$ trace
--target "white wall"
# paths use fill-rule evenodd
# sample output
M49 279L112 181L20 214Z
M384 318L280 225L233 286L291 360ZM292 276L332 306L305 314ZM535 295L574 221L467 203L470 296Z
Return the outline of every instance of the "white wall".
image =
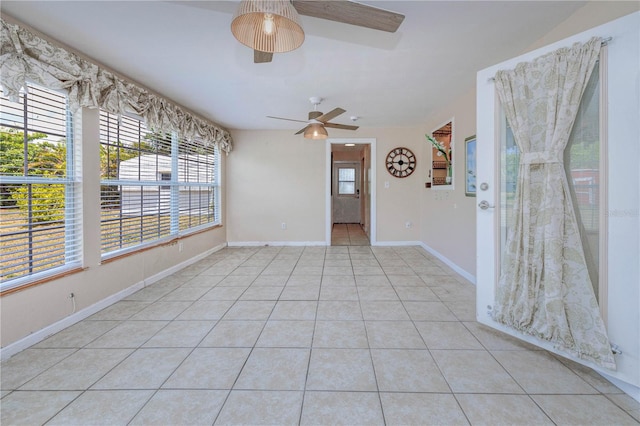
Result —
M372 237L371 232L371 228L372 218L371 214L372 194L372 180L371 147L369 144L364 151L364 157L362 174L363 176L362 206L363 226L365 232L370 241Z

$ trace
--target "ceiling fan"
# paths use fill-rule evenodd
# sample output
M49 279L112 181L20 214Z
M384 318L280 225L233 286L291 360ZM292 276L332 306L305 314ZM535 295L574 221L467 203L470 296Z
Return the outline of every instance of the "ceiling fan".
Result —
M308 100L314 105L314 110L309 112L307 121L271 116L267 116L267 118L307 123L307 126L306 126L294 134L299 134L304 133L304 137L308 139L326 139L328 135L325 127L349 130L356 130L360 127L352 125L346 125L328 122L332 119L346 112L343 108L336 108L325 114L317 110L317 106L321 103L323 99L318 97L312 97ZM352 117L353 122L358 118Z
M389 32L395 32L403 21L404 15L352 1L343 0L243 0L240 5L232 22L231 27L234 36L242 43L254 49L254 63L272 62L273 53L279 53L293 50L300 46L304 40L304 33L300 24L298 14L333 21Z

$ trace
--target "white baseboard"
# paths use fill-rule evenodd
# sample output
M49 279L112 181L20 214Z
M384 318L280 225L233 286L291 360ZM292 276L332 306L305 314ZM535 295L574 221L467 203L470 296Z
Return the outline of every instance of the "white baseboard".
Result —
M413 246L421 246L421 242L417 241L376 241L371 243L372 246L379 247L383 247L387 246L390 247Z
M243 241L239 242L229 242L226 244L230 247L252 247L275 246L327 246L328 244L324 241L260 241Z
M40 342L50 336L63 330L113 304L125 298L139 290L145 287L145 282L141 281L92 305L58 321L23 338L7 346L0 349L0 360L4 361L14 355Z
M623 381L600 371L596 371L606 379L612 383L623 391L628 395L640 403L640 387L634 385Z
M437 258L444 263L458 274L463 277L471 283L475 285L476 283L476 277L460 267L449 259L434 249L430 247L424 243L420 242L419 245L426 251Z
M127 297L139 290L196 262L225 247L227 244L221 244L181 263L136 283L129 287L103 299L94 304L37 331L7 346L0 349L0 360L4 361L14 355L40 342L50 336L61 331Z

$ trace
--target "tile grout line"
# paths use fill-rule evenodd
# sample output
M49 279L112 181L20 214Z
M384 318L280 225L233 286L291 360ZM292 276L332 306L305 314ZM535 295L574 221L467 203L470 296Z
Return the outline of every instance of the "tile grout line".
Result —
M215 425L218 419L229 399L235 387L253 352L260 337L263 332L265 327L277 304L277 300L274 304L261 329L257 336L255 341L242 365L229 389L227 394L224 400L220 406L219 410L217 414L214 419L212 424ZM277 254L269 263L269 265L277 258ZM236 301L237 303L244 292L238 297ZM283 249L278 249L278 255L282 250ZM263 270L264 272L268 267L267 265ZM256 250L255 254L260 250ZM234 303L229 309L235 305Z
M376 392L378 397L378 401L380 405L381 412L383 424L386 425L387 423L384 411L384 408L381 395L380 388L373 358L371 343L369 339L369 335L363 310L360 296L360 292L354 270L354 282L356 286L356 292L358 296L358 305L360 308L360 313L362 317L363 324L365 332L365 337L367 341L367 350L369 354L369 359L371 364L371 368L373 372L374 378L376 385ZM381 267L378 260L372 250L371 253L380 267ZM353 260L351 257L351 253L349 253L350 260L352 265L352 271L353 269Z
M440 366L436 361L430 349L416 325L414 320L408 311L403 301L397 293L396 286L391 283L391 284L403 307L406 313L423 343L428 354L435 367L443 379L447 386L456 403L461 412L469 424L472 424L467 414L461 405L458 399L455 395L451 386ZM437 294L435 295L442 304L442 301ZM420 280L424 282L419 275ZM416 272L411 268L414 273ZM385 272L385 276L388 277Z
M184 358L173 370L158 387L151 395L147 400L131 418L128 423L134 420L135 418L146 406L176 372L195 351L199 346L202 342L208 335L216 326L233 305L233 304L224 312L226 313L222 314L220 319L216 320L214 324L208 332L204 334L200 340ZM194 301L189 307L193 306L195 302L201 299L207 292L206 292ZM220 412L224 404L220 405L220 410L216 416L216 420ZM225 398L225 403L231 391L230 389ZM175 317L176 318L187 310L187 308ZM219 282L217 283L212 288L218 287ZM154 336L158 334L161 331L159 330ZM231 274L227 274L225 278L229 276ZM146 344L151 338L145 342ZM139 347L142 348L144 344ZM175 319L170 322L172 322L176 319ZM201 274L195 275L197 276Z
M309 377L310 371L311 361L313 353L316 325L317 327L317 321L320 297L322 290L322 285L324 274L322 274L320 281L320 287L318 291L318 301L317 299L315 314L313 328L309 350L309 355L307 365L307 369L305 377L305 381L302 393L302 399L300 407L300 412L298 420L298 425L302 424L302 420L305 403L307 392L307 385ZM326 248L323 257L323 270L326 263Z

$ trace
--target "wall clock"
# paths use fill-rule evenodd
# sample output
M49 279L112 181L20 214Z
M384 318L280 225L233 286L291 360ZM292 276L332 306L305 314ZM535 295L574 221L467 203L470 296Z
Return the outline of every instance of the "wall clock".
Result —
M412 174L416 166L416 158L412 151L403 147L398 147L391 150L386 157L386 167L388 172L392 175L398 178L403 178Z

